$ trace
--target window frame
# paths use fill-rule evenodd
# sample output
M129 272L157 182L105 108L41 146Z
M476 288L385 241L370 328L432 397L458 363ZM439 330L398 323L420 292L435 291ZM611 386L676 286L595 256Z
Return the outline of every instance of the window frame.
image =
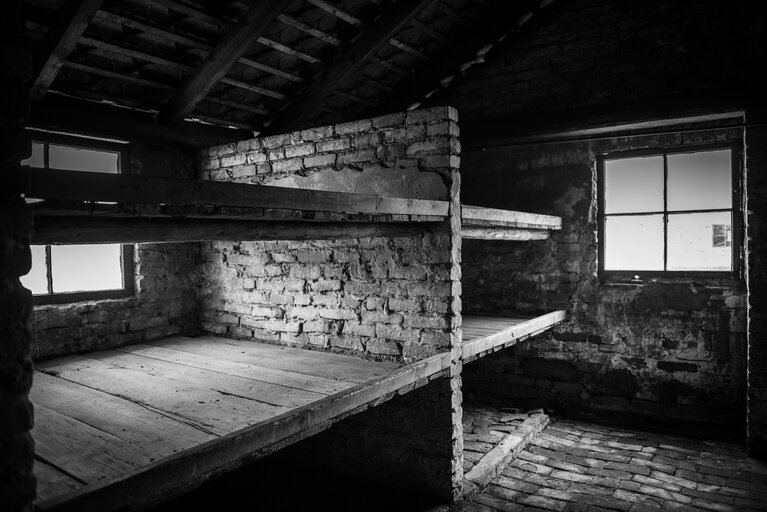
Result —
M42 245L45 249L47 289L51 291L44 294L32 295L33 305L63 304L87 301L125 298L135 295L134 245L130 244L121 244L120 261L122 272L122 289L67 292L52 292L51 245L80 245L78 244L34 244L34 230L33 229L31 245ZM33 143L44 144L43 164L45 169L56 169L49 166L49 144L58 145L90 150L114 152L118 154L118 174L130 174L126 166L130 161L130 153L129 144L73 135L30 130L30 137Z
M598 263L598 274L601 281L621 281L640 282L647 278L711 278L740 279L742 275L743 242L742 193L742 174L741 147L739 141L731 139L712 143L678 146L669 146L599 153L597 157ZM664 164L663 175L663 211L635 212L631 215L641 215L662 214L664 231L663 242L663 260L665 269L668 262L668 214L691 213L701 213L713 211L732 211L731 254L732 270L724 271L688 270L684 271L668 270L608 270L604 269L605 257L606 218L617 214L605 214L605 161L627 158L662 156ZM702 209L669 211L667 201L668 173L668 155L681 154L689 154L717 150L731 150L731 188L732 196L731 209Z

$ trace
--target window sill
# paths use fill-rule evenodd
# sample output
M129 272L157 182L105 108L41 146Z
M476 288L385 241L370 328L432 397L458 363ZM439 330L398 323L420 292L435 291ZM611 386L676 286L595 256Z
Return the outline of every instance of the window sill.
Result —
M39 295L33 296L32 300L35 307L47 306L68 305L87 303L102 302L114 300L131 299L136 296L133 290L111 290L92 292L65 293L50 295Z

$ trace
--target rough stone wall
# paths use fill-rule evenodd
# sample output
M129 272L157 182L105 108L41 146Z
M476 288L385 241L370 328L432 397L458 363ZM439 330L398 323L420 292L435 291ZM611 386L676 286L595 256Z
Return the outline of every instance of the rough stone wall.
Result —
M37 358L107 349L132 343L138 343L177 334L194 335L198 333L199 317L199 302L198 298L200 249L198 243L176 243L172 244L137 244L134 252L135 294L122 298L36 306L33 315L34 338L33 355Z
M0 509L11 512L32 510L35 493L35 478L32 471L34 459L34 443L30 433L33 423L33 408L27 397L32 380L33 367L30 355L31 335L29 320L32 311L31 294L21 285L19 277L27 273L31 264L29 237L31 229L31 214L22 197L4 188L0 181L0 412L0 500ZM30 155L31 145L24 132L24 125L29 115L29 98L25 85L31 78L32 57L30 52L21 46L20 33L22 27L19 1L9 1L3 5L3 16L0 22L0 165L0 180L7 180L12 173L18 172L20 161Z
M746 179L748 192L746 226L747 237L746 246L748 293L748 446L750 454L767 459L767 257L767 246L767 183L767 130L763 127L748 127L745 138L747 167Z
M765 57L764 35L765 5L757 0L734 3L724 1L666 0L647 2L606 2L599 0L557 1L526 23L518 34L512 34L486 56L484 64L473 66L448 93L434 95L432 101L453 105L459 110L463 123L534 113L550 114L557 111L567 114L608 104L627 104L644 100L645 110L657 109L668 98L689 104L695 98L708 102L714 101L721 91L734 91L734 101L743 101L747 91L759 98L759 85L755 75ZM531 117L529 122L536 123L537 117Z
M602 282L597 277L596 154L625 150L695 144L743 137L739 130L730 129L647 137L630 137L598 141L518 146L463 153L464 202L557 215L563 217L563 229L545 241L519 242L463 241L464 309L468 311L533 314L559 309L567 310L568 320L553 331L465 366L465 388L505 395L516 403L550 407L560 414L585 418L619 419L652 426L661 420L730 437L742 437L745 418L746 338L746 293L743 279L679 278L632 284Z
M352 239L304 242L254 242L222 241L203 245L203 330L223 335L264 340L286 344L352 351L378 357L387 356L411 361L448 350L451 342L452 294L451 232L447 224L412 237ZM440 108L402 113L209 148L200 155L201 177L216 180L445 200L451 197L451 181L459 166L457 116L452 108Z

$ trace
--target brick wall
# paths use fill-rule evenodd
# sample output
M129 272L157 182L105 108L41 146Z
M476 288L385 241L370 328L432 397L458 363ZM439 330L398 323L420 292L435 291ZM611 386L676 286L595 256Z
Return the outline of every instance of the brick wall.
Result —
M722 91L734 93L730 100L741 101L749 94L759 97L756 63L765 59L764 33L765 13L764 5L752 0L735 3L722 1L668 0L648 2L606 2L599 0L575 0L554 3L524 25L518 34L512 34L486 56L484 63L475 66L445 94L437 94L430 100L458 107L463 123L524 114L560 112L567 114L608 104L620 104L643 101L644 111L657 112L658 108L697 101L707 104L714 102ZM664 103L664 98L674 98L673 104ZM535 116L528 120L536 124Z
M135 294L126 298L81 302L69 304L36 306L32 318L34 332L33 356L37 358L106 349L131 343L138 343L176 334L195 335L199 330L199 272L200 248L198 243L174 243L170 244L136 244L134 252ZM193 178L194 170L192 155L188 152L139 144L131 144L129 172L133 174L181 178Z
M746 128L745 144L746 148L747 170L746 176L748 193L747 202L747 236L748 322L748 444L751 455L767 458L767 263L765 242L767 241L767 177L764 172L767 167L767 130L763 127Z
M387 356L412 361L449 349L451 340L452 257L450 225L446 224L415 236L300 242L253 242L225 241L203 244L203 329L217 334L243 338L252 338L286 344L352 351L378 357ZM200 155L201 177L216 180L446 200L451 198L451 183L458 166L457 116L454 110L442 106L430 110L396 114L210 148Z
M32 510L35 493L35 478L32 471L34 459L34 443L30 433L33 423L33 409L27 397L32 380L33 367L30 355L31 339L29 320L32 309L30 293L20 284L19 277L27 273L31 263L29 240L32 218L23 198L0 186L0 411L0 509L9 512ZM19 1L9 1L3 5L3 17L0 21L0 175L0 180L4 180L18 169L21 160L29 155L31 148L30 142L24 133L24 125L29 113L29 98L24 86L31 76L32 54L20 45L21 18Z
M563 216L563 229L546 241L516 243L464 241L464 308L468 311L532 314L559 309L567 309L568 321L548 333L466 366L464 373L465 388L505 395L517 403L550 407L557 413L584 418L620 419L652 426L659 420L733 437L742 437L745 418L746 338L746 297L744 280L706 279L673 279L636 285L601 282L597 277L596 154L621 150L694 144L741 137L739 130L720 130L649 137L631 137L598 141L518 146L463 153L464 202Z

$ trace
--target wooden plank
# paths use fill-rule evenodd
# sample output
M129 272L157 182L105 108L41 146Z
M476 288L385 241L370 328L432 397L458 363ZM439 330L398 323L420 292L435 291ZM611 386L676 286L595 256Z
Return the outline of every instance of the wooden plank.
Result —
M552 229L557 230L562 228L562 218L556 216L515 211L466 205L462 205L462 209L461 218L463 226L478 226L513 227L537 229Z
M358 18L343 10L323 0L307 0L307 3L311 4L336 17L354 26L362 25L362 21Z
M221 438L152 464L109 485L95 485L69 496L64 500L49 503L44 510L54 509L58 511L94 511L107 512L114 509L139 504L143 506L190 490L206 479L266 455L275 449L315 434L331 426L336 418L369 405L381 403L394 396L397 391L442 375L450 366L450 355L446 352L397 369L382 378L374 379L337 394ZM116 503L113 496L121 496L120 502Z
M283 370L347 382L361 383L387 374L390 369L399 367L398 363L368 361L357 357L311 350L305 350L246 341L240 342L223 338L210 337L198 338L185 338L175 337L152 342L151 345L200 355L223 358L233 361L269 368Z
M198 180L188 180L121 174L111 174L31 168L26 167L22 172L28 173L26 177L21 177L27 184L26 190L21 191L29 198L84 201L96 201L185 205L207 205L276 208L380 214L447 215L448 202L398 197L384 197L371 194L350 193Z
M331 379L283 370L269 368L230 360L218 357L200 355L147 344L135 344L116 349L118 351L132 353L198 368L204 368L219 372L240 376L289 387L311 391L327 395L336 393L353 386L353 382Z
M346 79L350 76L396 34L434 0L417 0L419 1L400 2L390 7L376 23L362 34L331 66L327 68L320 77L309 84L306 88L268 127L268 133L277 133L290 129L316 109L318 105ZM321 7L324 1L313 5Z
M124 398L119 397L38 371L34 376L33 386L30 391L30 399L35 406L40 405L63 414L120 438L128 445L138 446L146 449L157 457L163 457L217 437L212 434L176 420Z
M241 397L272 405L293 408L321 399L326 395L310 391L284 386L246 377L231 375L206 369L179 364L128 352L107 350L90 354L89 357L115 366L161 376L187 385L214 390L221 394Z
M60 470L40 460L35 460L33 470L37 483L37 490L36 503L43 503L47 500L65 495L83 487L85 484Z
M224 36L206 58L197 70L190 75L179 90L170 100L166 108L159 113L159 119L162 124L170 124L181 120L193 111L196 106L229 71L234 64L249 51L251 46L258 40L272 21L290 4L293 0L276 0L268 2L262 2L251 7L247 12Z
M66 217L61 218L43 217L35 219L34 244L57 244L170 242L230 240L252 241L261 240L311 240L361 238L368 237L410 237L422 234L425 229L421 226L399 223L350 223L338 222L326 223L291 221L254 221L187 219L150 219Z
M119 477L152 462L152 456L140 447L127 445L124 441L117 437L38 404L35 408L35 425L33 429L36 457L45 462L62 469L74 477L88 484Z
M67 59L75 47L79 37L83 34L91 20L103 2L103 0L68 0L58 12L56 18L46 34L42 44L35 56L35 69L34 80L31 91L32 98L37 99L42 98L58 74L63 64Z
M490 227L486 228L478 227L461 227L461 237L465 239L495 240L504 241L521 241L544 240L550 238L549 231L533 230L518 228L510 228L506 227L502 228Z
M495 333L483 337L470 340L468 343L464 343L463 350L464 360L469 359L480 353L491 349L496 346L509 343L516 339L534 332L539 332L549 328L556 324L565 320L565 311L560 310L536 317L501 330Z
M241 397L223 394L217 391L187 384L181 381L143 371L112 365L107 362L79 356L68 356L40 364L40 371L129 400L162 412L167 415L190 424L199 429L219 435L224 435L283 413L288 408L263 403Z

